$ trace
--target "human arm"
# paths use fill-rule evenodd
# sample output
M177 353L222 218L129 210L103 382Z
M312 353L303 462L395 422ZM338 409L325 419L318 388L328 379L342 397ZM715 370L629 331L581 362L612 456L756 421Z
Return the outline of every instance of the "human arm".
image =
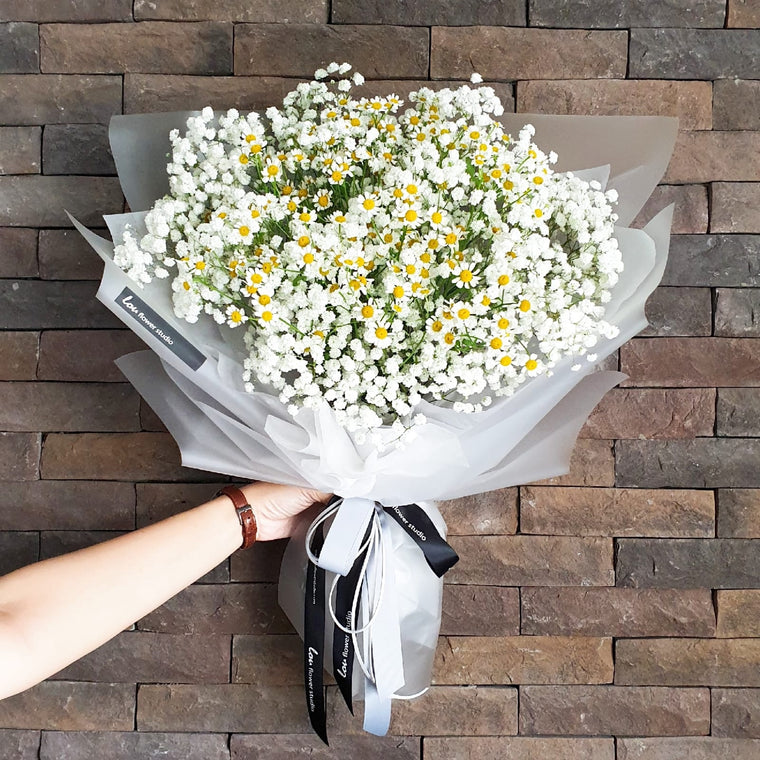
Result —
M0 578L0 700L32 686L94 650L208 572L242 545L241 525L229 498L223 495L190 510L91 547L29 565ZM256 482L241 487L252 506L258 525L257 542L289 536L299 513L316 502L325 502L330 495L307 489Z

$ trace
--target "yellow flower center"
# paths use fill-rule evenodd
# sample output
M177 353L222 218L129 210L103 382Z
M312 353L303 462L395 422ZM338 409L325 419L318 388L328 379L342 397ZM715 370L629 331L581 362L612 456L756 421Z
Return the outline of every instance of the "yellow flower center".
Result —
M406 212L404 219L409 222L414 222L417 218L417 213L415 210L411 209Z
M247 156L243 154L239 156L239 160L241 164L247 164L249 161L248 156Z
M382 327L378 327L375 331L375 334L378 339L383 340L387 338L388 334L388 332L386 328Z
M470 315L470 311L466 308L462 308L457 312L457 316L461 319L464 320L468 319Z
M375 202L372 198L368 198L363 201L363 206L365 210L372 210L375 206Z
M303 262L306 264L310 264L314 262L314 255L311 253L306 253L303 257Z
M503 318L499 319L497 324L500 329L507 329L509 326L509 320L506 318Z
M459 277L460 280L465 283L472 281L473 277L473 273L469 270L465 269L460 272Z
M454 343L455 337L453 333L448 332L444 336L444 342L449 345L450 345Z
M297 242L300 247L304 247L308 245L309 244L309 240L308 236L304 235L299 237Z
M332 172L331 177L334 182L338 182L342 180L343 174L339 171L337 170Z
M490 345L492 349L497 349L501 348L503 343L501 338L495 337L490 341Z
M271 312L269 311L264 311L261 316L261 317L263 321L268 322L272 320L273 316Z
M404 294L404 291L402 286L395 286L393 290L393 294L395 298L402 298Z
M537 176L533 178L533 182L537 185L541 185L543 182L543 178L539 176Z
M230 314L230 319L235 323L240 323L242 320L242 315L240 311L236 310L235 310Z
M372 317L374 313L374 308L370 305L366 305L362 307L361 312L362 316L367 319Z
M417 186L413 184L408 184L410 185L407 185L406 189L409 194L415 194L419 191L418 190Z
M504 274L499 276L498 280L498 284L501 286L506 286L510 281L510 279L508 275Z
M455 233L448 233L445 238L445 240L448 245L452 245L456 244L457 240L457 237Z
M260 296L258 300L260 305L266 306L267 305L271 302L271 299L268 295L264 294Z
M242 237L247 237L250 232L250 228L244 225L239 228L239 232Z
M543 215L543 211L539 208L534 211L534 213L537 218L541 218Z
M431 327L432 331L437 333L441 331L443 327L443 323L439 320L435 320L432 324Z
M272 177L276 176L279 172L279 167L278 167L274 165L271 165L267 167L267 174Z
M527 370L531 371L536 369L537 367L537 361L532 359L531 359L526 362L525 366Z
M531 307L531 305L530 301L526 300L522 300L519 305L519 307L520 311L525 312L529 311Z
M318 204L323 208L327 207L329 203L329 199L327 195L323 195L318 198Z
M500 364L505 367L510 365L512 362L511 356L505 355L500 360Z
M302 222L306 222L310 221L311 217L311 216L308 212L304 212L299 215L299 220Z

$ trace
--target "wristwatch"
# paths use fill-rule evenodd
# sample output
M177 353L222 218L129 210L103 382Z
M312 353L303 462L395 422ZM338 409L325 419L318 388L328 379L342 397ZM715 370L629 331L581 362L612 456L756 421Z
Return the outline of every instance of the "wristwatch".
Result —
M225 495L231 499L235 508L238 518L242 527L243 537L243 541L241 549L247 549L255 543L257 535L257 524L255 515L251 506L248 502L247 498L241 489L232 485L227 485L218 491L217 496Z

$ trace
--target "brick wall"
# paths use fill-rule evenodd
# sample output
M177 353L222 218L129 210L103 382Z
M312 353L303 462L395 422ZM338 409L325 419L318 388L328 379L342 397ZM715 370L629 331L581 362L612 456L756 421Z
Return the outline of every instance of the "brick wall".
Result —
M106 124L114 113L268 104L329 60L349 60L380 88L406 93L422 80L467 80L473 68L496 86L507 108L523 112L678 115L682 129L668 174L642 217L673 200L676 213L669 266L648 310L652 326L620 350L619 366L631 378L605 398L582 431L568 476L444 505L461 563L447 576L442 633L432 690L417 702L397 704L389 738L364 737L331 691L331 751L307 733L298 640L276 606L274 581L281 545L262 546L223 564L111 642L35 688L0 703L0 756L12 760L285 758L312 750L315 757L555 760L747 760L760 757L760 93L760 2L754 0L333 0L4 0L0 3L0 486L0 573L119 534L198 504L215 490L215 476L181 468L173 442L111 362L139 344L95 299L99 262L69 226L64 207L95 228L124 205L107 146Z

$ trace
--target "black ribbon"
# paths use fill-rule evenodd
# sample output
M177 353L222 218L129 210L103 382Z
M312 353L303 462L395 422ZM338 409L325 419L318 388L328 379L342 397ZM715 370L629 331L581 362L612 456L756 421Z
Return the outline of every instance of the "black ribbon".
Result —
M327 744L326 719L326 707L322 671L324 655L325 599L325 571L309 561L307 572L305 602L304 668L307 703L311 725L317 735ZM410 536L420 548L429 566L437 577L442 577L460 558L439 533L426 513L416 504L383 508ZM352 682L355 653L352 636L334 625L333 638L333 672L340 691L349 709L353 715ZM347 575L339 578L336 588L336 617L346 629L356 627L356 621L351 619L353 601L360 578L361 569L366 555L366 549L356 559ZM314 556L319 556L324 542L323 525L314 532L311 549ZM366 542L370 531L370 525L362 543Z
M430 568L440 579L459 559L457 554L438 532L433 523L424 511L415 503L402 506L390 507L384 507L385 512L391 516L410 536L421 549Z
M304 674L307 708L311 725L316 734L327 744L326 715L326 703L323 679L324 654L325 598L325 571L309 561L307 571L305 594L304 629ZM312 550L317 557L324 543L323 526L321 524L313 535Z

